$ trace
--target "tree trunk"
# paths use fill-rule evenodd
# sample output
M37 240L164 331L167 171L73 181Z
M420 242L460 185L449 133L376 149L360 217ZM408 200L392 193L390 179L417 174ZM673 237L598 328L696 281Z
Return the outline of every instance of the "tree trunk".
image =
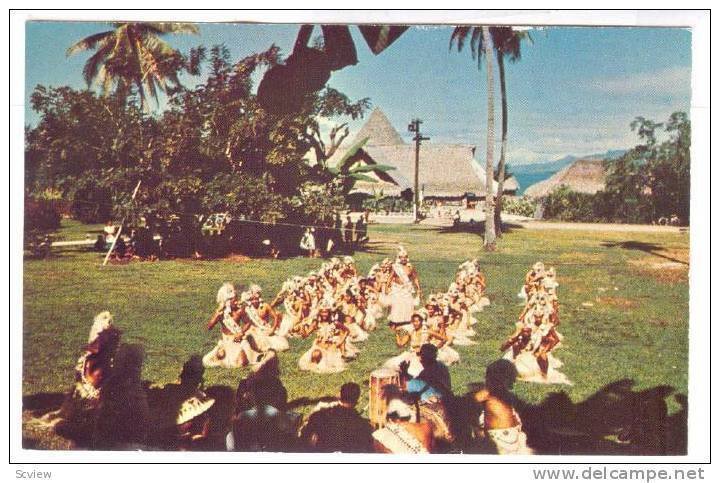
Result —
M498 167L498 186L496 198L495 213L495 218L494 216L496 234L500 239L502 236L502 222L501 215L504 189L505 171L505 161L507 145L508 118L507 109L507 102L506 85L504 63L504 54L496 49L501 95L501 116L502 134L501 149Z
M494 150L495 136L494 103L494 93L493 62L492 54L493 48L488 26L482 26L483 48L486 61L487 79L487 134L486 157L486 193L484 247L487 250L495 250L494 199L493 186L494 176Z

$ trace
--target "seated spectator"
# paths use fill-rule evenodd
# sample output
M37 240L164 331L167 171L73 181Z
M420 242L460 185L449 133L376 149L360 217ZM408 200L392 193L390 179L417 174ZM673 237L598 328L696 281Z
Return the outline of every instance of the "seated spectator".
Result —
M149 409L147 399L141 378L142 366L144 358L144 351L141 345L122 345L118 350L114 363L114 368L111 376L107 381L101 398L94 438L94 447L98 449L122 449L141 448L145 445L149 423Z
M341 387L339 403L319 410L310 416L301 434L301 439L307 451L318 452L333 452L366 453L373 452L372 430L368 420L361 417L355 409L360 395L360 387L354 383L346 383Z
M96 240L93 246L93 250L97 252L104 252L106 248L105 249L106 246L105 239L103 235L98 235Z
M372 435L376 452L396 454L423 454L432 453L434 449L433 432L432 425L428 422L419 420L418 413L412 402L405 396L396 395L389 398L387 409L387 422L384 427L375 431Z
M499 454L533 454L533 450L527 446L527 437L522 428L522 422L514 407L516 399L511 390L517 376L517 370L512 362L502 359L489 365L486 370L485 387L474 394L474 400L482 406L481 418L484 435L494 446L495 451Z
M176 422L176 449L183 451L204 449L207 440L210 432L210 425L211 421L209 413L210 408L214 405L215 400L206 396L203 392L197 391L194 395L184 401L181 406L177 415Z
M433 428L433 434L436 442L450 444L454 442L455 438L454 432L451 427L448 406L453 397L449 372L446 366L441 362L437 360L437 347L431 344L424 344L420 349L420 362L423 368L416 378L408 379L407 370L410 364L406 362L401 364L401 377L406 380L406 391L414 400L418 401L419 414L420 420L429 422Z
M226 435L226 450L231 451L266 451L285 452L295 450L297 429L300 419L298 415L284 411L287 399L287 393L277 377L279 373L277 369L272 367L274 363L269 361L278 359L273 353L258 371L259 377L255 374L243 380L238 387L238 406L232 421L232 431ZM271 368L263 371L262 367L270 363Z

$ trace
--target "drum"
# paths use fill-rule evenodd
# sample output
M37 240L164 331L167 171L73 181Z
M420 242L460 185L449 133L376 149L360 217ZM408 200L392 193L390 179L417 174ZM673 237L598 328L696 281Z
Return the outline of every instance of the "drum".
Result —
M370 376L369 389L369 405L368 410L370 423L376 428L381 428L385 425L387 409L387 400L385 396L385 386L395 386L399 388L400 384L399 374L395 370L387 368L381 368L372 372Z

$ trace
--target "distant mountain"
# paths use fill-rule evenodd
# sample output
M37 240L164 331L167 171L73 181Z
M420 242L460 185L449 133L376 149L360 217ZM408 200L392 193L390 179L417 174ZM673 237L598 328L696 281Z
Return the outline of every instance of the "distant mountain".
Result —
M519 185L518 194L522 194L529 186L549 178L562 169L568 166L579 159L597 160L598 159L616 159L625 154L626 150L609 150L606 152L580 156L572 155L567 155L562 158L552 161L528 164L514 165L510 163L510 170L517 180Z

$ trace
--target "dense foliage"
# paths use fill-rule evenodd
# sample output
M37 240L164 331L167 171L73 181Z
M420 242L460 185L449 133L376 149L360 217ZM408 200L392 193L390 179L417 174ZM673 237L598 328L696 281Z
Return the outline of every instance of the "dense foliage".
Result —
M370 105L367 98L354 102L335 89L327 88L306 98L301 111L286 115L270 114L260 107L253 92L253 74L279 62L281 58L277 46L232 64L226 46L214 46L206 57L203 48L194 51L202 67L209 69L207 79L193 87L173 90L167 99L167 108L160 114L150 115L143 110L137 94L117 92L101 97L89 90L78 91L68 87L50 88L38 85L31 96L32 108L41 115L37 127L26 129L26 187L29 193L52 188L73 202L73 214L85 222L103 222L112 214L117 219L126 218L131 226L147 225L154 231L164 235L181 233L189 247L182 254L193 252L204 246L199 239L204 218L215 212L229 213L233 218L269 223L331 225L334 212L345 203L346 183L338 178L325 163L342 135L342 126L335 130L335 138L324 142L319 125L320 118L361 117ZM134 200L130 197L139 181L140 187ZM306 159L309 152L313 153L313 162Z
M524 197L515 198L509 197L505 197L503 201L503 211L506 213L527 217L533 217L536 209L536 204L534 200Z
M685 226L689 221L690 165L690 122L685 112L676 112L664 123L656 123L642 117L636 118L631 124L631 129L638 134L641 143L617 159L605 161L606 176L605 189L593 195L573 192L566 186L560 186L543 200L543 218L571 221L592 221L638 223L655 223L661 220L676 220Z

